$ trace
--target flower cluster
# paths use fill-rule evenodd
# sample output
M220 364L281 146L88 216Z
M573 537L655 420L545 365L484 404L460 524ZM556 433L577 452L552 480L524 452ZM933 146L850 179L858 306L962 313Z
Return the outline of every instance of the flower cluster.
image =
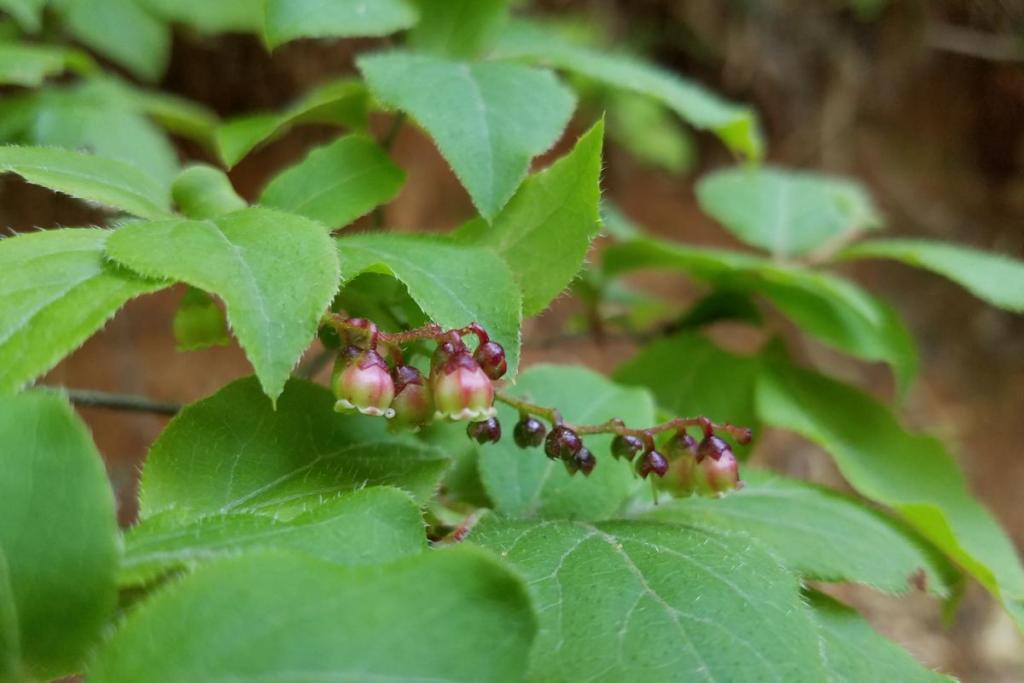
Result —
M750 441L751 431L728 424L718 425L703 417L674 419L645 429L631 429L617 418L598 425L572 425L564 421L558 409L542 407L495 390L494 382L507 373L506 351L475 323L456 330L444 330L433 324L405 332L385 334L370 320L333 315L326 318L321 338L340 349L332 381L338 412L353 411L388 418L393 426L416 429L435 419L468 420L467 436L481 444L496 443L502 438L502 427L496 415L495 399L519 410L519 419L513 430L513 440L521 449L542 447L549 458L562 462L569 474L589 476L597 465L597 457L584 445L583 434L615 434L610 450L613 457L634 463L636 473L645 479L654 474L661 479L673 471L672 484L683 491L719 494L741 486L737 460L729 444L716 434L716 430L732 434L741 444ZM402 344L422 340L436 341L427 378L417 367L404 362ZM686 431L693 426L701 429L704 437L699 442ZM469 334L478 340L472 352L463 339ZM655 437L662 433L672 434L658 449ZM548 420L550 428L540 418Z

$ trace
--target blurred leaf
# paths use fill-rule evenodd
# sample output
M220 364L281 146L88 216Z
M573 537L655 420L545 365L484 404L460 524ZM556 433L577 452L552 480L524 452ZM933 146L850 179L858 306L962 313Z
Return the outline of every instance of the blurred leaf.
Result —
M104 244L111 232L98 229L74 229L68 228L20 235L0 240L0 290L5 294L0 299L0 394L12 393L51 368L93 334L130 298L163 288L165 283L143 280L104 261Z
M522 580L479 549L464 547L424 553L383 566L343 567L300 556L281 554L252 554L211 563L159 593L130 614L100 654L89 678L94 683L176 683L182 681L477 681L508 683L522 680L536 623Z
M173 323L173 330L177 351L188 351L230 344L230 338L224 314L211 296L199 289L189 286L178 306Z
M367 129L369 96L364 84L351 78L344 78L324 84L310 92L282 112L247 115L227 121L215 133L216 146L221 160L229 167L234 166L253 150L285 133L293 127L305 123L329 124L359 130Z
M476 321L487 330L492 339L503 345L507 354L508 378L514 378L518 367L520 350L521 301L518 288L508 267L497 255L486 249L461 245L429 236L374 233L342 237L337 240L343 282L347 282L363 272L388 273L405 284L411 297L433 321L446 328L457 328Z
M904 389L917 371L917 357L912 338L894 311L887 305L849 281L824 273L732 251L693 247L650 239L645 239L612 246L604 252L606 272L611 275L642 268L676 268L721 288L754 293L765 297L805 332L836 348L862 359L887 362L892 366L899 386Z
M458 239L493 249L509 264L523 292L523 315L531 316L541 312L564 290L578 273L592 240L599 231L600 178L602 163L603 122L599 122L581 137L572 151L548 168L527 178L511 200L489 226L483 221L470 222L459 231Z
M1024 599L1024 573L1014 547L988 511L972 497L961 474L944 446L935 438L906 432L887 408L871 397L854 388L821 375L777 361L766 365L757 387L757 408L764 422L799 433L828 451L849 483L864 496L893 508L914 528L1006 604L1023 629L1021 604Z
M607 97L609 133L611 140L625 148L639 161L665 170L675 175L680 175L690 170L696 161L696 153L692 139L672 116L670 110L656 99L619 91L611 91Z
M585 443L598 459L598 465L590 477L569 476L562 463L547 458L542 448L526 450L519 449L510 437L518 416L517 411L502 404L498 406L498 416L507 435L500 443L481 448L479 466L483 484L497 512L516 517L563 517L583 519L602 519L614 515L642 482L633 474L629 463L612 458L609 453L611 437L607 435L586 436ZM623 419L630 426L645 427L654 423L654 406L650 395L642 390L624 388L589 370L573 366L534 365L519 377L515 386L505 389L507 393L547 406L556 406L568 422L579 424L596 424L615 417Z
M467 63L396 50L359 57L357 63L375 96L385 104L408 112L428 132L468 192L481 215L490 222L512 196L527 173L531 159L549 148L558 140L571 116L575 102L574 95L549 72L520 65L494 62Z
M176 206L186 217L199 219L210 218L247 208L247 204L235 191L229 178L218 168L204 164L194 164L182 170L175 179L172 185L172 197Z
M926 669L903 649L881 636L854 610L817 591L810 591L807 595L818 627L822 651L822 658L825 662L829 681L836 683L858 683L864 681L898 681L902 683L953 683L954 679Z
M228 320L268 395L273 401L281 392L290 373L316 334L320 318L334 297L338 281L337 253L322 226L299 216L254 207L205 220L176 219L128 224L115 232L107 242L107 253L112 259L144 275L181 281L221 297L226 304Z
M373 485L393 486L406 490L420 500L430 497L449 462L439 452L411 439L389 435L384 420L334 413L334 397L326 387L291 378L275 409L252 377L231 383L212 396L188 406L174 418L150 449L141 479L140 514L144 519L169 510L192 517L235 512L267 512L283 520L312 508L334 495Z
M7 584L7 590L0 586L0 600L13 598L13 605L0 604L0 624L16 616L14 639L7 632L0 636L0 661L21 662L30 679L50 679L77 672L114 609L116 600L116 575L119 551L114 502L103 463L84 424L77 418L64 398L49 391L33 391L0 400L0 439L3 467L0 488L3 512L0 516L0 583ZM5 649L20 642L20 654Z
M637 521L614 521L592 524L565 521L515 522L488 516L470 533L469 540L495 550L525 577L539 613L539 634L531 652L529 681L641 681L648 683L692 680L818 682L826 680L819 657L817 633L809 611L802 602L797 579L750 539L676 525Z
M384 36L413 26L418 18L415 7L406 0L336 0L326 3L321 0L266 0L264 34L267 44L272 48L298 38L306 38Z
M452 460L452 466L446 474L442 485L443 499L448 504L463 504L475 507L493 508L493 504L487 496L479 471L479 448L475 441L467 438L465 422L455 422L447 420L435 420L422 428L416 435L419 439L442 452Z
M213 34L230 32L258 33L262 30L264 0L152 0L141 0L141 4L150 12L164 21L184 24L206 34Z
M789 568L805 579L830 582L858 582L887 593L903 594L912 588L911 579L920 571L925 572L928 590L941 597L949 596L951 569L937 553L888 517L862 503L823 488L757 471L743 470L744 488L719 499L693 497L662 505L645 515L645 519L675 523L716 533L748 534L772 551Z
M761 312L751 298L749 293L722 289L713 291L696 302L677 323L679 329L683 330L702 327L721 321L740 321L749 323L753 325L759 325L764 321Z
M47 0L0 0L0 10L9 13L22 29L29 33L35 33L39 31L42 21L42 16Z
M70 51L62 47L21 43L12 43L0 42L0 85L14 85L28 87L38 87L49 77L57 75L64 71Z
M663 103L696 128L711 130L731 149L753 159L759 159L763 154L763 142L755 114L747 107L727 101L697 84L664 69L626 54L617 54L576 44L566 40L544 25L520 20L510 22L491 58L524 60L571 71L611 86L652 98Z
M166 216L169 212L169 190L137 168L121 161L65 149L15 146L0 146L0 172L15 173L31 184L39 185L84 200L101 204L146 218Z
M419 8L420 20L409 33L409 44L417 50L458 58L473 58L494 42L506 21L508 13L508 0L415 0Z
M882 221L867 192L861 185L847 179L816 173L800 172L770 167L733 167L704 176L697 185L697 196L703 210L721 223L735 236L748 244L765 249L778 258L799 255L842 239L853 232L881 228Z
M388 487L370 487L331 498L288 521L281 521L272 516L248 512L217 513L184 522L172 510L144 520L128 532L125 539L125 555L121 565L120 583L122 587L149 583L173 571L193 568L203 563L254 549L269 548L287 550L338 564L357 565L381 563L416 554L427 548L423 521L419 508L407 493Z
M629 386L643 386L651 391L660 407L673 415L686 417L704 415L716 422L728 422L758 430L759 424L754 407L754 391L761 363L758 356L739 356L723 350L698 333L682 333L675 336L656 340L618 368L614 375L616 381ZM750 451L739 445L736 450L741 457Z
M313 150L304 160L280 173L271 180L260 196L259 204L298 214L318 221L331 228L341 228L396 197L405 180L405 172L393 163L385 151L369 138L359 135L350 135Z
M895 259L912 266L928 270L952 280L986 302L1004 309L1024 314L1024 262L1000 254L978 250L955 244L921 239L905 239L877 239L860 242L845 249L837 256L842 259L877 258Z
M160 79L169 60L171 37L169 27L148 12L138 0L56 0L56 10L61 13L67 29L78 41L105 57L128 69L136 76L145 81L154 82Z
M602 228L606 234L623 241L641 237L644 231L621 211L620 207L606 199L601 204L600 208Z
M125 95L132 99L136 107L168 132L196 141L207 146L212 145L214 134L219 125L219 120L213 112L201 104L164 92L125 86Z

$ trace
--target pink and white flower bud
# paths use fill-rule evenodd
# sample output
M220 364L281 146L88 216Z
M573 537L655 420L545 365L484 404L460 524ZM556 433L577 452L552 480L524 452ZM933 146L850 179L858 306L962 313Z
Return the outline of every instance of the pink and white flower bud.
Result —
M335 409L338 413L356 411L367 415L391 417L395 414L391 406L395 393L395 386L387 364L375 350L366 350L351 358L348 362L337 374L333 383L334 392L337 398Z
M740 479L738 463L731 449L727 449L720 453L717 459L713 457L707 457L701 461L699 466L701 474L701 488L708 493L719 494L742 487Z
M392 372L396 393L391 405L394 412L391 424L397 427L405 427L416 429L430 421L434 414L434 406L432 396L426 380L416 367L405 365L399 365Z
M491 381L472 357L465 351L452 354L435 365L430 376L430 386L436 410L435 416L456 420L484 421L497 413L493 406L494 396L494 389Z

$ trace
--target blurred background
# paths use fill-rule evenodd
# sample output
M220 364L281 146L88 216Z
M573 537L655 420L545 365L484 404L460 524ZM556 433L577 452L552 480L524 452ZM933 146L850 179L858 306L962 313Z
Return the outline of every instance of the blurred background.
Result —
M732 99L753 105L761 117L771 163L855 176L870 188L892 235L927 235L1024 258L1024 2L1009 0L629 0L565 0L532 3L530 10L555 15L615 46L628 46ZM946 439L967 473L976 494L988 504L1019 546L1024 546L1024 448L1024 319L985 305L951 283L898 265L872 262L850 268L851 276L898 307L919 343L922 371L904 404L908 423ZM734 162L720 143L637 101L625 102L597 90L590 92L565 138L539 165L562 153L602 110L607 110L610 135L606 149L605 196L631 220L660 235L696 244L739 246L697 208L692 183L704 172ZM176 353L170 325L183 289L172 289L132 302L99 334L47 376L44 383L145 395L178 402L194 401L251 370L236 346ZM324 80L353 71L352 56L379 41L293 42L269 54L253 35L202 36L181 27L175 29L171 63L159 87L205 104L224 118L283 107ZM864 610L877 629L907 646L925 663L970 681L1021 681L1024 661L1019 635L991 600L970 587L952 625L944 622L940 606L920 594L894 600L868 591L842 588L842 597ZM445 230L472 216L471 202L429 140L411 125L402 127L391 152L410 176L401 196L385 210L386 224L397 230ZM574 298L564 298L525 329L525 361L580 362L606 372L630 357L637 345L622 334L600 339L577 331L586 310ZM118 489L123 524L133 520L137 469L166 417L83 408ZM72 201L6 176L0 179L0 221L15 230L94 223L102 218ZM252 200L273 172L302 158L308 149L336 135L336 129L303 125L246 158L230 174L240 194ZM828 458L798 439L773 433L761 443L753 462L843 487ZM844 379L889 396L892 381L886 368L864 366L816 347L804 349L809 360ZM684 280L660 276L636 281L682 307L699 293ZM738 350L754 348L763 339L740 325L720 323L711 332L720 343ZM196 144L176 140L181 159L216 160ZM373 125L381 133L390 123L383 115Z

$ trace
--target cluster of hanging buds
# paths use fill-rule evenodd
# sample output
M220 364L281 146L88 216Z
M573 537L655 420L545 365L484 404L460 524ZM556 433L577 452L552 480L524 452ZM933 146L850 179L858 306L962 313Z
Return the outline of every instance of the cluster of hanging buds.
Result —
M520 417L513 430L514 443L522 449L541 447L550 459L562 462L569 474L591 475L599 461L583 442L584 435L614 434L610 455L633 463L637 474L642 478L670 476L672 487L686 493L697 491L713 496L742 486L736 456L719 433L727 433L743 444L750 442L751 430L729 424L716 424L704 417L678 418L644 429L632 429L616 418L597 425L572 425L564 421L559 412L495 390L493 382L507 373L506 351L475 323L456 330L444 330L433 324L404 332L386 334L369 320L331 315L324 319L328 335L322 337L340 349L332 381L338 411L386 417L394 427L417 429L435 419L468 421L467 436L481 444L498 443L503 433L493 404L496 400L517 409ZM419 339L436 341L428 376L403 360L402 345ZM472 353L463 338L475 335L477 346ZM703 435L699 443L686 429L699 428ZM662 434L672 434L658 450L655 439Z

